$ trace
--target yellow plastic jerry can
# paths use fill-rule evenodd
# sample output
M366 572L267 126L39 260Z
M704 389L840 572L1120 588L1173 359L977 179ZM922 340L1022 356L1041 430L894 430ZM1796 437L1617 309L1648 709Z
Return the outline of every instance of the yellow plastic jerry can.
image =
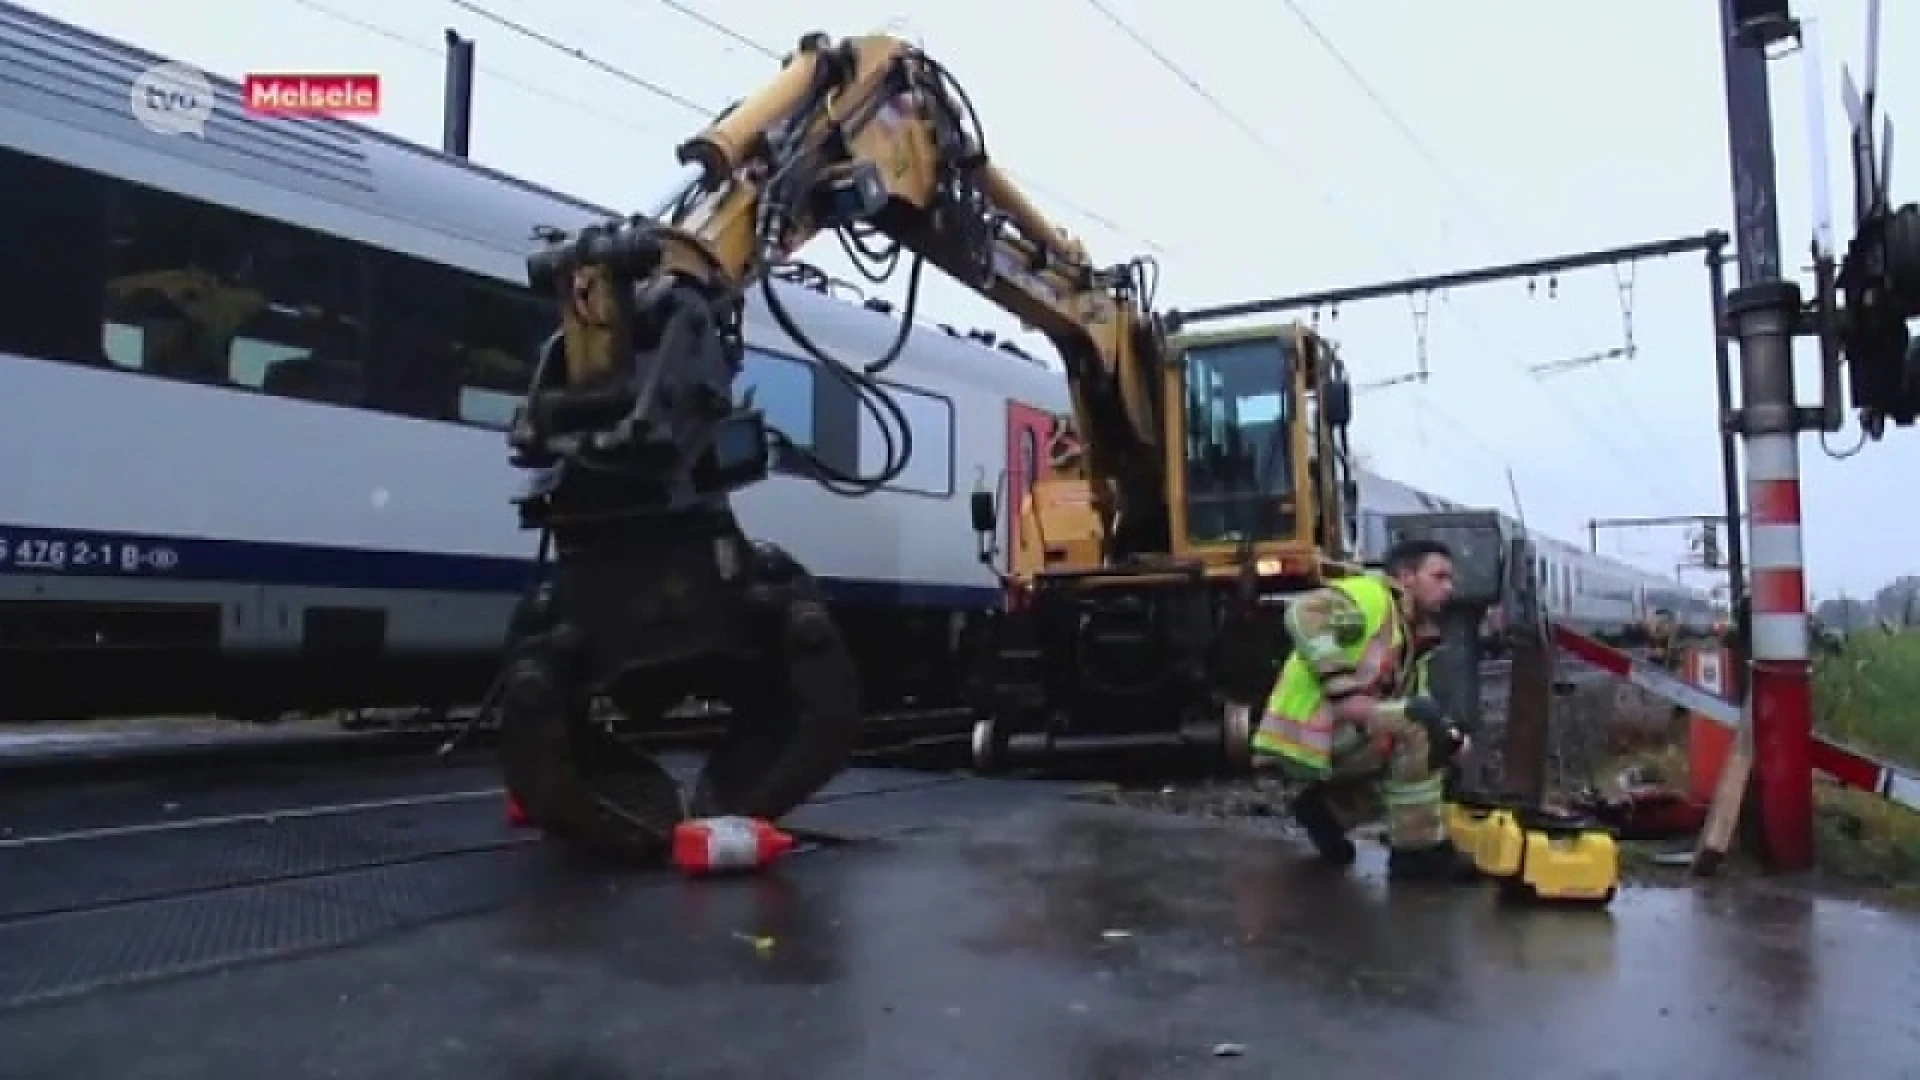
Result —
M1477 841L1472 857L1477 869L1487 876L1504 879L1513 877L1522 871L1524 854L1524 835L1518 823L1516 809L1501 807L1487 812L1477 834Z

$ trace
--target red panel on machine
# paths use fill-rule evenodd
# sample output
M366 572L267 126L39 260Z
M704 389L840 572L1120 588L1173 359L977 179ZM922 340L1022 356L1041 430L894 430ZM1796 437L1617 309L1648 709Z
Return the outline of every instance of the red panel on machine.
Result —
M1043 472L1048 438L1053 422L1052 416L1045 411L1010 399L1007 403L1007 483L1002 499L1002 515L1007 523L1006 545L1010 551L1018 543L1019 513L1020 501Z

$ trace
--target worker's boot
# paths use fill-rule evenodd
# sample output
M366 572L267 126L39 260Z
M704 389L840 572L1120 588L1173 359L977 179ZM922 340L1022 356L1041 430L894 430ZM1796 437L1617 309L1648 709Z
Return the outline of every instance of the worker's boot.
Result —
M1293 799L1290 809L1292 815L1306 833L1321 860L1330 866L1343 867L1350 866L1357 858L1357 851L1325 797L1323 789L1316 785L1308 787Z
M1435 846L1415 849L1394 849L1389 856L1389 879L1400 881L1468 884L1482 880L1472 861L1464 856L1448 841Z

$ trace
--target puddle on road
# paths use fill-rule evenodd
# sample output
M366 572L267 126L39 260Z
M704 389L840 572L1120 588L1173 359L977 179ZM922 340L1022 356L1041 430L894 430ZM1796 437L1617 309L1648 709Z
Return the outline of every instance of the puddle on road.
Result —
M1176 996L1206 982L1247 980L1455 1018L1477 1013L1504 995L1592 996L1602 1012L1646 1005L1685 1010L1716 999L1731 1011L1788 1008L1797 1016L1846 1011L1842 999L1874 993L1909 1001L1920 988L1920 939L1908 921L1828 897L1728 883L1685 890L1627 887L1608 910L1501 905L1492 887L1396 888L1384 880L1384 857L1371 851L1351 873L1332 872L1311 862L1300 840L1248 830L1084 806L1059 816L1041 833L978 838L967 850L996 912L991 924L968 939L970 948L992 955L1032 955L1099 972L1148 996Z

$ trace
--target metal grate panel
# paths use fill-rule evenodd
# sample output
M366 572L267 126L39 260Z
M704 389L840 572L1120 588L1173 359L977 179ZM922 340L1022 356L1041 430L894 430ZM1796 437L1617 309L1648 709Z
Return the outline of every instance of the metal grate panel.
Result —
M414 925L497 907L528 887L530 866L542 853L523 848L455 856L401 866L346 873L321 880L273 883L120 907L16 921L0 926L0 1009L10 1009L106 988L344 945Z
M16 918L174 896L266 880L313 875L333 870L526 840L529 835L508 829L498 798L480 798L321 816L271 819L159 832L137 832L0 850L0 880L8 884L0 896L0 918Z

